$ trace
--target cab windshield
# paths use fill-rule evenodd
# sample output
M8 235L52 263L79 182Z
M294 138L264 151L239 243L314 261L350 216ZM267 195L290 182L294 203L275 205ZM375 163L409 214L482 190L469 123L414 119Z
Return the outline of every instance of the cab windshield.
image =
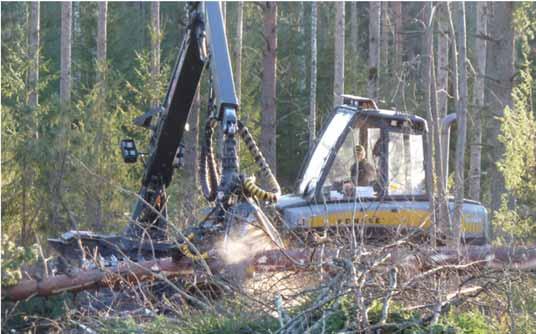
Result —
M325 130L313 153L310 158L309 163L305 170L301 181L298 188L299 193L303 194L306 188L311 189L316 188L316 183L320 177L327 162L331 152L335 147L338 139L348 125L354 114L354 112L342 109L341 108L334 116Z
M357 121L356 126L352 127L338 150L322 187L324 198L332 200L338 200L365 197L373 198L387 196L410 196L426 194L424 160L424 151L422 133L415 133L409 129L395 129L381 126L375 122Z

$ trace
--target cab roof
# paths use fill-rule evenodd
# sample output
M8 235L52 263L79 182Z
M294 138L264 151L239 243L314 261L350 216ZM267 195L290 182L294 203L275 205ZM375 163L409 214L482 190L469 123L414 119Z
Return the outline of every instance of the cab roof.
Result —
M395 121L408 121L417 126L418 127L422 127L426 132L428 129L426 120L420 116L407 114L402 112L384 109L379 109L376 104L375 101L370 98L350 95L342 95L343 99L343 104L340 106L342 107L362 112L369 116L373 116L381 118L388 119Z

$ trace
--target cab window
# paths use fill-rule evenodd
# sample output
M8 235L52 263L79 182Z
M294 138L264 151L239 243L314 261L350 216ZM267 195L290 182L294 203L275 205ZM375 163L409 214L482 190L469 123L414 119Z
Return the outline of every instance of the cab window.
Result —
M329 172L325 181L322 189L324 196L332 200L352 198L356 195L363 197L377 197L379 192L378 175L379 158L374 159L374 148L380 140L380 129L362 127L350 129L342 145L335 156Z
M389 154L388 191L389 195L420 195L425 194L425 176L424 163L423 140L423 136L419 134L407 134L395 132L389 132L388 150Z

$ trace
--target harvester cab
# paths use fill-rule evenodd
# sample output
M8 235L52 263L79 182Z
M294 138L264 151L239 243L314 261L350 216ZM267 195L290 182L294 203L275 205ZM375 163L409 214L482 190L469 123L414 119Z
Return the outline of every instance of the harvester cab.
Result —
M294 194L284 196L276 203L285 227L292 230L313 228L350 226L355 223L366 227L368 236L384 235L402 230L421 230L425 232L431 225L429 193L431 188L425 156L430 148L426 139L428 129L426 121L421 117L378 108L373 100L344 94L343 104L335 108L316 143L309 153L302 167ZM486 209L478 202L465 200L463 206L463 237L470 242L485 242L489 237L489 225ZM448 198L448 206L452 214L454 207L453 198Z

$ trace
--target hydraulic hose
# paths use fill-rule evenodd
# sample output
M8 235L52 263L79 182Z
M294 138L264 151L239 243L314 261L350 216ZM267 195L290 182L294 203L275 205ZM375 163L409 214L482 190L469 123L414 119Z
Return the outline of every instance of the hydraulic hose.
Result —
M205 140L202 146L201 154L199 162L199 175L202 191L204 196L207 200L212 202L216 199L217 189L220 177L216 165L212 144L212 140L214 129L218 123L216 119L209 117L205 124Z
M266 160L248 129L238 120L238 125L239 133L249 151L252 155L256 163L261 170L261 175L267 178L268 185L272 189L269 191L263 189L255 183L255 178L246 178L243 183L243 186L246 191L260 200L274 202L277 200L281 193L281 189Z
M246 192L260 200L265 201L276 202L281 193L281 189L266 160L248 129L238 120L238 125L239 133L255 162L260 169L261 176L265 177L271 190L266 190L257 185L254 177L244 179L242 185ZM218 185L220 181L220 176L216 164L213 148L213 136L215 127L219 124L215 118L210 117L205 124L205 139L202 147L199 166L199 175L202 191L204 196L207 200L213 202L216 198Z
M208 252L204 252L200 254L197 255L192 253L189 247L188 242L185 242L180 248L181 253L187 257L188 258L194 261L198 261L209 258L208 257ZM194 234L190 234L187 238L190 242L193 240Z

